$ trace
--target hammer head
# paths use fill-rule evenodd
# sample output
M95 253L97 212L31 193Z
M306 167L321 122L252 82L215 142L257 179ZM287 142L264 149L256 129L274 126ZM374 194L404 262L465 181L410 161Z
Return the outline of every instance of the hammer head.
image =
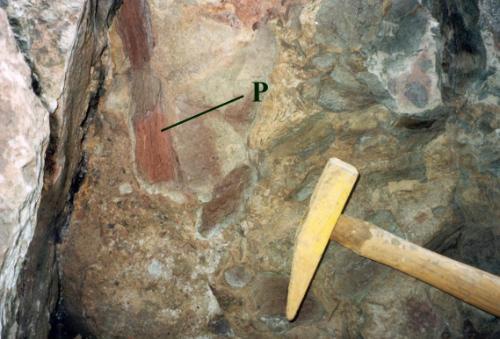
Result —
M316 186L310 201L307 216L297 236L294 253L288 293L286 313L288 320L294 319L305 295L330 238L332 232L353 188L358 176L358 172L355 167L336 158L331 158L327 163Z

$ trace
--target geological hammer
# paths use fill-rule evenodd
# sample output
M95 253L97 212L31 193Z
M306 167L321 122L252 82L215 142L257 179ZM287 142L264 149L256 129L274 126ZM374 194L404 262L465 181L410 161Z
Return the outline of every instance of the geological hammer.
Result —
M500 277L451 259L407 241L388 232L368 222L356 218L341 214L358 177L358 172L355 167L336 158L331 158L327 163L312 194L307 214L296 239L287 299L286 314L289 321L294 319L308 289L323 254L330 239L335 241L364 257L396 269L433 286L472 305L496 316L500 316Z

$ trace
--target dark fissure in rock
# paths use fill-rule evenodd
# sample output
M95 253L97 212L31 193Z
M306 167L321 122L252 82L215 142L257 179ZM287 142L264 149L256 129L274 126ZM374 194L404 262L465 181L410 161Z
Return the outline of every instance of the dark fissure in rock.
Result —
M469 1L440 0L436 1L429 1L433 14L440 23L440 29L443 40L443 49L441 57L441 66L444 73L442 78L443 84L443 94L445 98L450 101L454 99L458 96L464 95L471 86L483 77L485 71L486 59L486 52L480 32L479 23L479 12L478 1Z
M26 62L30 68L31 72L31 77L32 81L31 82L32 88L34 92L37 96L40 96L42 91L39 81L39 77L37 74L36 68L32 60L30 59L28 49L27 43L22 37L22 35L19 21L15 18L9 17L9 22L10 26L14 33L19 49L23 54L24 58ZM0 2L0 7L2 5ZM6 4L2 6L5 6L8 4Z

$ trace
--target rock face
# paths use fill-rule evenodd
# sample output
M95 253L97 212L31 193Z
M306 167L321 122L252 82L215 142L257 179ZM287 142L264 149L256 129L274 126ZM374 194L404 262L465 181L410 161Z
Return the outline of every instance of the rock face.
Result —
M7 337L14 336L17 330L15 319L20 303L17 289L24 260L33 235L37 220L37 209L39 204L43 181L44 155L49 136L49 115L31 88L31 72L18 48L5 11L0 8L0 90L2 94L0 98L0 119L3 123L3 130L0 136L0 246L0 332Z
M18 163L12 166L24 166L23 160L28 162L20 176L26 183L19 182L19 193L22 187L30 194L25 201L23 214L17 222L25 228L13 230L6 226L6 243L9 248L17 249L19 255L14 262L4 262L12 274L15 263L16 277L0 274L1 279L10 279L7 292L15 296L15 301L9 300L0 304L3 326L0 337L46 337L50 329L49 318L57 302L59 287L55 248L62 226L67 225L73 194L81 180L85 158L82 148L82 141L88 124L91 120L93 111L105 73L101 62L106 56L106 33L116 5L113 1L90 1L76 0L54 1L22 1L0 1L0 5L7 14L9 24L15 34L17 45L29 67L20 69L19 83L24 93L16 96L14 89L1 98L22 98L24 106L12 107L5 105L5 114L9 115L8 125L21 129L25 126L23 132L13 132L30 139L23 147L27 147L33 143L32 153L20 154ZM15 134L2 134L1 146L15 147L20 153L21 147L11 141ZM45 153L46 142L41 140L42 136L46 136L47 119L50 119L50 142ZM39 196L41 172L42 167L44 172L40 209L36 209ZM1 86L9 87L13 79L7 79ZM36 115L30 123L30 114ZM6 151L5 156L14 156ZM13 201L22 197L17 195ZM37 129L36 134L30 128ZM42 160L45 156L45 166Z
M111 70L84 147L88 155L87 174L75 201L74 213L60 250L64 306L74 330L101 337L285 336L402 338L457 337L471 333L491 335L500 329L498 320L413 279L362 258L332 243L327 251L297 321L289 324L283 314L295 232L306 210L309 197L327 158L336 156L355 165L362 174L346 212L372 222L410 240L489 271L499 274L499 160L498 21L493 13L499 6L487 1L368 1L282 1L168 2L143 0L123 3L110 30ZM246 98L164 133L160 128L240 95ZM262 103L252 102L253 81L266 81L271 86Z
M84 0L43 1L23 0L10 1L6 0L5 7L10 21L17 34L19 45L31 66L34 89L52 114L59 105L59 99L64 89L64 79L66 75L66 66L71 57L71 53L77 33L78 24L84 4Z
M195 1L0 0L0 18L2 47L0 85L5 93L0 109L8 128L0 138L0 200L2 228L0 232L0 316L2 337L47 337L51 312L53 316L52 337L174 337L338 337L405 338L496 337L500 331L499 320L411 278L356 255L334 243L329 246L296 321L290 322L283 316L295 234L306 212L308 201L326 161L335 156L356 166L362 174L345 212L374 223L402 237L495 274L500 274L500 107L500 27L498 2L487 0L383 0ZM166 132L161 128L241 95L245 98ZM253 101L253 83L257 81L270 84L260 103ZM42 165L47 129L33 127L50 115L50 142ZM8 27L15 31L17 50ZM22 179L13 191L11 181Z

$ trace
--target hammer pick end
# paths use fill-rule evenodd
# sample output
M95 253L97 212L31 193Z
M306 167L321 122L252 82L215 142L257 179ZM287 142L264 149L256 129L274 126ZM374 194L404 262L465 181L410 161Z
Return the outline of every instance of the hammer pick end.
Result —
M336 158L331 158L327 163L321 175L311 198L307 215L297 236L294 253L287 300L286 315L289 321L294 319L307 291L322 256L329 241L332 232L353 188L358 176L358 172L355 167Z

